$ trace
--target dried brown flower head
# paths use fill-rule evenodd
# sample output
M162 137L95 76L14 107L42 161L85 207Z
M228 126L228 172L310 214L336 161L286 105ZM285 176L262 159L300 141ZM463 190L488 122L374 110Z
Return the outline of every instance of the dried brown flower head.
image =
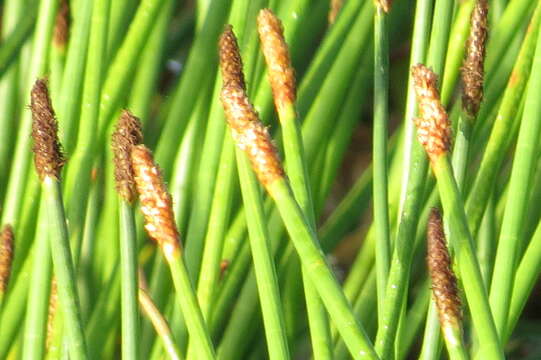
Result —
M7 289L8 284L11 272L12 264L14 253L14 236L12 227L9 225L5 225L0 233L0 293L5 293Z
M470 34L467 42L464 63L462 69L462 79L463 85L462 102L462 106L469 116L474 117L477 115L483 96L484 65L488 30L488 0L477 0L471 16L471 23Z
M230 83L224 86L221 93L221 100L227 120L232 132L232 136L238 147L246 153L260 182L265 186L278 179L283 178L284 174L280 159L266 127L260 121L257 114L252 105L249 101L244 90L238 86Z
M138 145L133 147L131 153L132 163L136 185L141 205L141 209L145 220L145 228L150 238L154 239L160 247L167 260L171 260L180 255L180 237L175 224L175 220L172 208L172 201L170 196L163 181L160 171L154 161L151 151L143 145Z
M433 162L441 155L449 151L451 143L451 129L446 111L441 104L439 93L437 87L437 77L434 72L422 64L418 64L412 68L412 72L419 111L419 117L414 120L417 130L419 142L423 145L429 157Z
M143 138L140 120L127 110L123 110L116 126L116 129L112 136L112 147L114 156L116 188L119 195L127 202L132 203L136 197L136 192L135 183L131 159L131 151L134 146L140 144Z
M53 37L53 41L56 46L63 49L65 48L67 44L69 39L70 17L70 11L69 4L67 0L62 0L59 7L56 18Z
M65 161L58 138L58 125L50 99L46 80L42 79L37 79L31 92L31 109L33 121L32 128L32 135L34 142L33 150L35 166L41 181L46 177L50 177L55 179L59 179L61 170Z
M433 208L430 213L427 228L427 263L432 285L432 292L438 309L440 321L442 328L449 326L457 327L461 320L461 305L460 298L458 294L456 278L451 267L451 260L447 249L441 214L437 208Z
M243 70L243 65L237 40L231 25L227 25L219 40L219 49L220 67L224 85L233 81L239 86L244 89L246 88Z
M331 0L330 7L328 15L328 21L329 25L335 24L334 23L343 5L343 0Z
M274 97L275 104L277 109L281 109L285 105L294 104L296 95L296 89L294 69L291 64L287 43L285 42L282 23L270 9L262 9L259 13L257 20L258 30L262 48L268 68L268 75Z

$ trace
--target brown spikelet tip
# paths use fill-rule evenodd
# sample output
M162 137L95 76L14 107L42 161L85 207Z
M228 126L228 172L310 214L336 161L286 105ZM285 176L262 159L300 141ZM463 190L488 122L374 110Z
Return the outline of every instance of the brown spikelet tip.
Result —
M295 75L294 70L291 64L289 52L284 36L282 23L270 9L262 9L259 13L257 20L259 36L261 43L261 47L265 57L268 68L269 79L273 93L276 106L279 109L288 104L292 104L295 102L296 92Z
M136 197L136 191L131 159L131 151L134 146L140 144L143 138L140 120L127 110L123 110L121 114L112 137L112 147L114 156L116 188L119 195L128 203L132 203Z
M14 253L14 236L12 227L9 225L5 225L2 230L0 234L0 293L4 293L6 292L11 272L12 264Z
M252 105L249 101L244 90L233 84L226 84L223 88L221 94L221 100L227 120L232 132L232 136L238 147L246 153L259 180L265 187L274 181L284 177L283 169L276 148L273 143L267 129L260 121L257 114Z
M164 183L158 166L155 163L151 151L143 145L138 145L133 147L131 154L132 163L137 191L139 195L141 210L144 216L145 222L145 228L150 238L156 241L162 250L166 258L170 260L180 255L180 247L179 234L175 224L175 220L172 208L172 201Z
M49 95L47 83L45 79L38 79L35 83L31 92L31 109L33 121L32 126L32 135L34 143L33 149L35 166L41 181L46 177L50 177L55 179L59 179L61 170L65 161L58 138L58 125Z
M430 159L434 162L441 155L449 151L451 143L451 128L446 111L441 104L439 93L437 87L437 76L432 70L421 64L412 67L412 73L419 111L419 117L414 120L416 126L419 141L424 147Z
M245 90L245 81L243 71L243 65L237 40L231 25L226 25L226 26L219 40L219 49L220 67L224 85L230 82L235 82L239 86Z
M459 326L461 319L461 305L460 298L458 294L456 278L451 267L451 260L447 249L441 214L437 208L433 208L430 213L427 228L427 263L432 285L432 292L438 309L440 321L443 328L450 326L454 327Z
M334 23L343 5L343 0L331 0L330 7L328 15L328 21L329 25L335 24Z
M53 41L56 46L60 48L65 48L69 39L70 15L70 11L69 4L67 0L63 0L60 4L56 17L53 37Z
M484 66L488 28L488 0L477 0L471 16L471 23L470 34L466 46L465 58L462 69L462 81L463 85L462 98L462 105L465 112L471 117L475 117L479 110L483 97Z
M392 2L392 0L374 0L375 2L375 6L380 8L386 13L388 13L390 9Z
M47 329L46 344L46 348L49 349L53 343L54 337L54 327L55 319L57 312L58 297L56 277L53 277L51 281L51 287L49 300L48 313Z

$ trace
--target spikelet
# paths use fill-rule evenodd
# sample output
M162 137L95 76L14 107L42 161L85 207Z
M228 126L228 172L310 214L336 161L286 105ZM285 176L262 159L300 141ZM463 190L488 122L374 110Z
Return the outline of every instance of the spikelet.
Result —
M469 36L466 47L466 53L462 70L462 81L463 85L462 98L462 105L464 110L471 118L477 115L483 96L484 65L485 57L488 28L488 0L478 0L471 15L471 27Z
M54 45L61 49L65 49L69 40L70 16L70 11L69 4L67 0L62 0L59 7L56 18L53 36L53 41Z
M14 253L14 236L12 227L9 225L5 225L2 230L0 234L0 294L6 292L11 272L12 264Z
M243 89L246 89L243 71L243 65L236 37L234 33L231 25L227 25L219 39L219 51L220 65L223 82L225 84L232 82L234 82Z
M65 161L57 135L58 125L50 99L46 80L42 79L38 79L35 83L31 92L31 109L33 121L32 126L32 135L34 142L33 150L36 170L42 182L46 176L58 180L60 177L60 173Z
M246 153L259 180L265 186L284 177L284 172L276 148L273 143L267 129L260 121L257 114L248 99L243 89L233 84L226 84L222 90L221 95L221 99L228 124L231 128L233 140L240 149Z
M258 28L262 51L263 51L268 68L268 73L269 79L273 93L276 108L280 110L283 106L295 103L296 91L295 76L293 67L291 65L289 50L284 38L282 23L270 9L262 9L259 13L257 20Z
M439 93L437 89L437 75L421 63L412 68L412 73L419 111L419 118L413 119L417 128L418 139L425 149L431 161L435 162L439 156L449 151L451 143L451 129L446 111L441 104Z
M151 151L143 145L138 145L133 147L131 154L132 164L135 177L135 182L141 205L141 210L145 219L145 228L150 238L156 241L169 262L180 255L181 246L179 241L180 237L176 226L172 206L172 201L163 181L160 171L154 161Z
M461 319L461 305L460 298L458 294L456 278L451 267L451 261L446 244L441 215L438 209L433 208L430 213L427 228L427 263L432 285L432 293L437 306L441 325L443 330L447 327L456 327L460 325Z
M127 110L123 110L116 126L116 129L112 136L112 147L114 156L116 188L119 195L128 203L132 203L136 197L136 192L135 183L131 159L131 151L134 146L140 144L143 139L140 120Z

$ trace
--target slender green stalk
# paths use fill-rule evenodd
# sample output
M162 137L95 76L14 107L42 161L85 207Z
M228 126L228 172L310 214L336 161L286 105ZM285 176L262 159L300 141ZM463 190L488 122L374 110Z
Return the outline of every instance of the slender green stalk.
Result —
M59 182L51 177L46 177L43 181L43 191L44 199L49 211L49 233L51 244L51 251L53 259L59 299L63 312L65 326L69 339L69 348L70 356L74 359L87 359L87 352L81 317L73 264L72 260L66 221L62 204L62 199Z
M298 205L295 201L287 184L284 179L279 179L268 185L267 189L275 201L302 262L306 269L326 307L331 317L343 338L354 359L369 358L377 359L378 358L370 342L356 318L342 290L317 244L317 238L310 229Z
M181 360L183 359L174 341L172 332L166 320L156 306L147 292L143 289L139 289L138 292L139 303L144 312L152 323L168 355L171 360Z
M38 228L36 239L35 259L33 266L27 301L27 306L24 330L24 342L22 359L43 359L45 352L45 346L48 310L49 304L49 298L51 287L52 263L48 232L48 222L47 213L48 209L44 201L40 206Z
M541 37L538 37L534 59L526 97L526 101L518 138L508 192L513 196L508 196L504 213L493 273L493 280L490 289L490 301L499 334L503 335L507 328L507 322L518 252L524 242L523 231L529 199L531 185L538 154L538 135L541 128L541 119L538 115L541 110L541 102L538 97L541 85Z
M121 314L122 326L122 357L125 359L139 359L140 355L139 348L139 317L137 303L138 292L137 287L138 282L137 277L137 250L135 230L135 223L132 206L124 200L119 200L120 218L120 255L122 279L121 282L121 302L122 310Z
M376 8L374 24L374 114L373 137L373 161L374 171L373 191L376 250L377 285L379 322L380 326L384 323L382 318L390 259L390 231L389 220L387 170L388 162L387 158L388 114L388 96L389 42L387 30L387 14L381 3Z

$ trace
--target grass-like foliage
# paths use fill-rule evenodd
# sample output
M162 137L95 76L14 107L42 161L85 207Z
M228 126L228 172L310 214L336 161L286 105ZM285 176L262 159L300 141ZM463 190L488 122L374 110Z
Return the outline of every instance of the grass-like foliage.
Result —
M541 266L541 0L0 0L0 359L265 359L276 360L299 359L541 359L541 325L537 289Z

